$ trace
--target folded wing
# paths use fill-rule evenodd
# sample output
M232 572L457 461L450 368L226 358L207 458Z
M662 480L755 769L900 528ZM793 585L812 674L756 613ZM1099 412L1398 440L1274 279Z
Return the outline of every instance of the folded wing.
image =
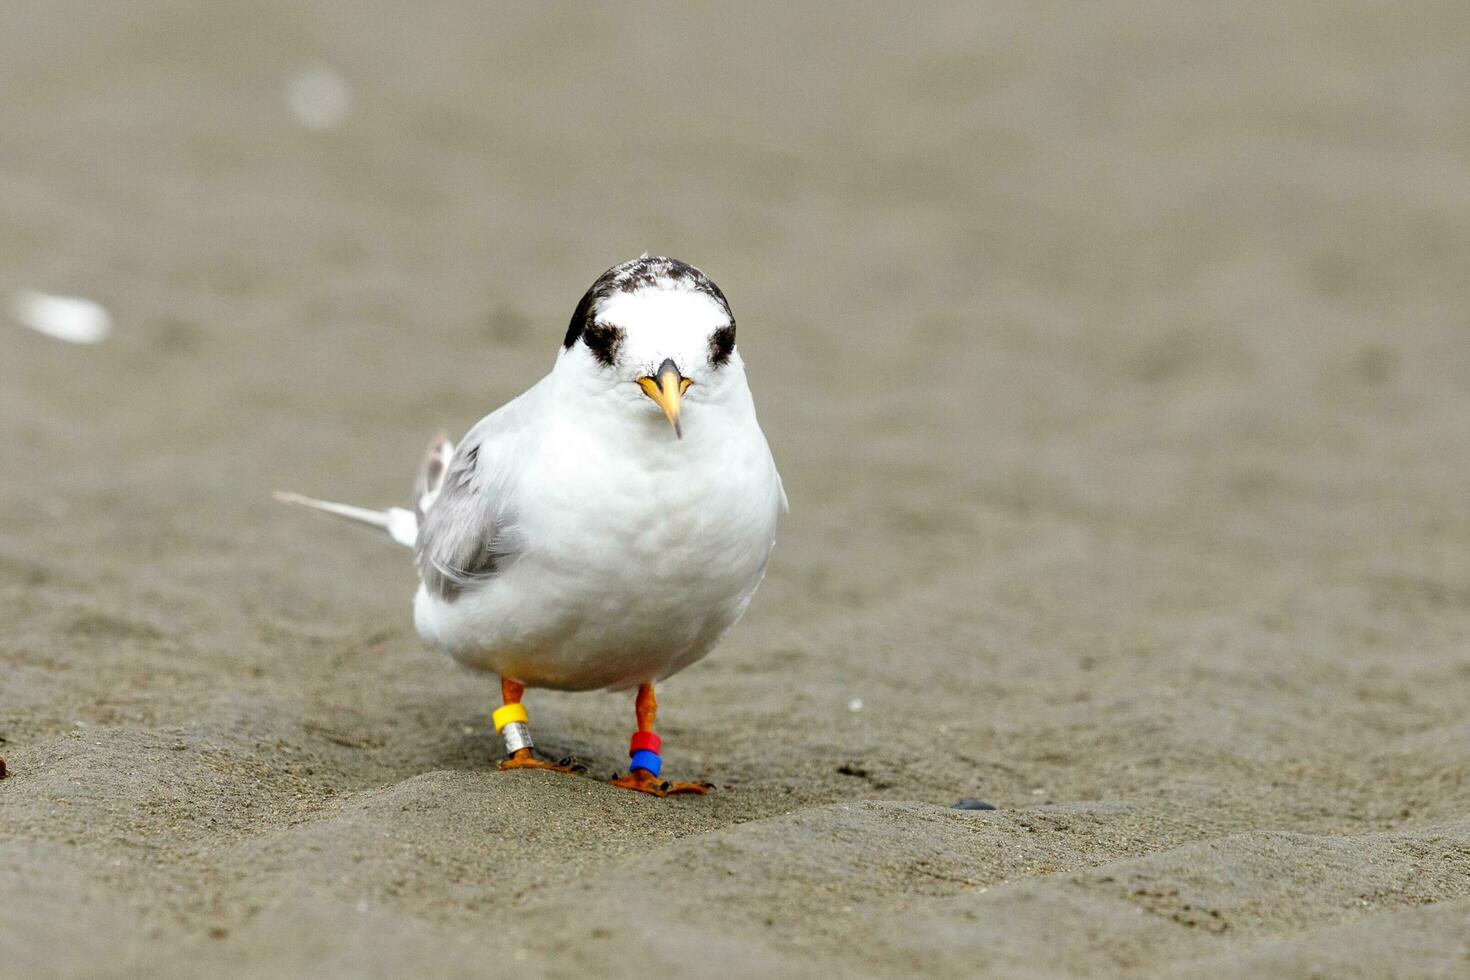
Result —
M437 449L431 447L419 500L421 511L416 546L416 559L420 577L430 592L451 603L466 591L488 582L524 550L525 542L516 521L514 501L519 469L518 456L526 445L525 432L544 389L540 383L479 422L451 452L436 492L432 481Z

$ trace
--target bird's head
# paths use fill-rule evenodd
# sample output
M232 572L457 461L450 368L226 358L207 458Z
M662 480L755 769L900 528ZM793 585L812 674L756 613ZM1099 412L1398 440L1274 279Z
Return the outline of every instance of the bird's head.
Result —
M564 357L577 358L577 367L628 392L642 392L631 399L643 410L661 409L679 439L683 435L681 415L687 394L696 387L718 392L731 375L742 375L735 347L736 325L722 290L699 270L676 259L644 255L608 269L594 282L574 311L564 342Z

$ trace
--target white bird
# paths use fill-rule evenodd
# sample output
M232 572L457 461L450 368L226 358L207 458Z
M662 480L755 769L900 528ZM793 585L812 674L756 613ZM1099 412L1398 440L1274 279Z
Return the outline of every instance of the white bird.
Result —
M662 780L653 685L705 657L743 614L765 573L786 494L755 413L726 296L703 272L675 259L645 256L614 266L596 280L577 306L551 372L518 397L480 420L455 447L442 439L432 446L418 477L415 510L371 511L290 494L277 497L378 526L415 548L421 583L414 602L414 622L421 637L465 665L500 675L504 704L494 715L508 752L500 768L577 769L536 758L521 697L523 686L579 690L637 688L637 730L630 748L630 772L613 783L655 795L707 791L709 785Z

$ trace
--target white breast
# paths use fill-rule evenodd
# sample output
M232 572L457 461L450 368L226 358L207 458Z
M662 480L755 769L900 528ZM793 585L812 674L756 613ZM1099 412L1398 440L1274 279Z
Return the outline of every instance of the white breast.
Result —
M703 403L692 391L685 412L685 439L679 441L654 406L621 398L589 410L572 396L547 411L521 465L514 510L527 550L485 585L448 603L420 589L414 612L419 631L463 663L536 686L573 689L629 686L667 676L703 657L743 613L761 579L772 549L782 489L741 375L738 387Z

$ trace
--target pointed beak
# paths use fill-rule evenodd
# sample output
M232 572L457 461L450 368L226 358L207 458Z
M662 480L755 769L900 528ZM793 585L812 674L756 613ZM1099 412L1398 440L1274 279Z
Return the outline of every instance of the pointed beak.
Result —
M661 408L671 423L678 438L682 440L682 427L680 421L680 409L682 396L694 382L682 376L672 359L665 359L655 374L638 379L638 383L645 394Z

